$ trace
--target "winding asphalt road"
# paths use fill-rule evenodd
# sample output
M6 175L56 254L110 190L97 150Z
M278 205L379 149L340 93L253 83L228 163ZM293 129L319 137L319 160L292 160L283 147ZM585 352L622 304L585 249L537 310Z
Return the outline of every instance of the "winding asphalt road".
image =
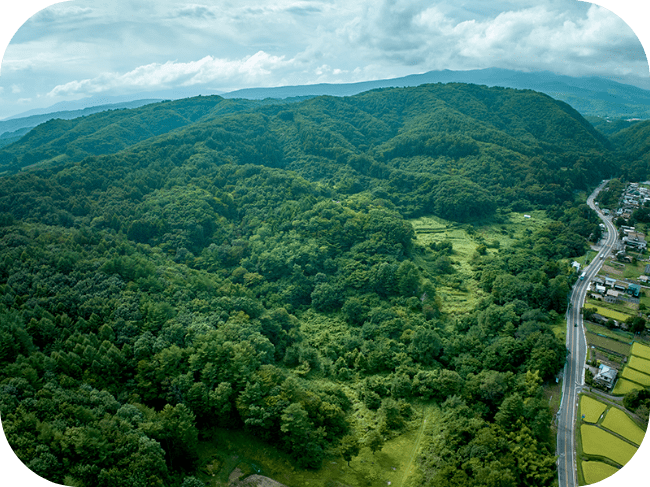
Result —
M577 487L575 443L575 429L578 400L578 395L584 385L584 375L587 347L581 311L585 298L590 280L598 273L606 256L612 249L618 238L617 232L611 221L601 213L599 208L595 206L594 199L608 181L604 181L594 191L587 201L588 205L599 215L606 227L607 232L600 250L589 266L582 270L585 274L584 280L578 280L574 286L567 314L567 334L566 345L569 352L563 375L562 401L558 412L557 445L559 487Z

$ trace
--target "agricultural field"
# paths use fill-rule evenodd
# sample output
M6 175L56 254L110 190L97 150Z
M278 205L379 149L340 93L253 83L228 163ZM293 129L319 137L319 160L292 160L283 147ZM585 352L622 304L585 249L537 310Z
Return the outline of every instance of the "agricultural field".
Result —
M587 484L593 484L607 478L616 473L620 469L605 463L597 461L583 461L581 464L584 477Z
M626 413L619 409L611 406L601 424L602 427L609 429L609 430L618 434L639 446L643 440L645 433Z
M650 347L641 344L637 342L635 342L632 347L631 354L645 359L650 360Z
M603 412L607 409L607 405L589 396L581 395L580 404L580 414L585 417L582 420L591 423L597 423L599 419Z
M643 387L635 383L627 380L623 378L618 378L615 386L612 392L613 395L624 395L633 390L639 390Z
M616 340L604 337L588 332L586 334L587 341L589 345L593 345L597 347L612 351L622 355L629 355L631 347L630 345Z
M611 318L618 321L624 321L632 315L626 314L615 310L598 305L589 304L588 307L596 308L597 313L608 318Z
M587 455L604 457L608 458L622 466L628 463L637 450L637 448L612 434L594 425L582 424L580 428L582 443L582 450Z
M627 364L627 367L629 367L643 373L650 374L650 360L641 358L635 355L631 355Z
M650 375L645 374L638 371L629 367L625 367L621 375L625 379L635 382L645 387L650 386Z

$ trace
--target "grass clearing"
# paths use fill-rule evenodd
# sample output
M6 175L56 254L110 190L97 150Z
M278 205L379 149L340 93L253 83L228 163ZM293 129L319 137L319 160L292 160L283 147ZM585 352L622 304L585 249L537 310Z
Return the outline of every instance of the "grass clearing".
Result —
M627 380L623 378L619 378L617 381L615 386L612 392L613 395L624 395L633 390L640 390L644 388L640 385L635 383Z
M362 448L358 456L352 459L349 466L341 457L327 456L320 470L302 470L295 467L295 462L287 455L250 434L244 432L221 429L214 430L210 441L200 441L199 452L200 472L197 477L208 487L227 487L228 477L235 468L239 468L245 474L258 473L273 479L288 486L328 487L335 485L353 487L391 485L401 487L406 487L413 470L412 458L417 458L419 451L414 451L417 444L418 434L422 434L425 428L419 427L387 440L382 450L373 455L369 448ZM426 425L427 429L436 423L440 410L434 406L425 406L424 413L427 419Z
M629 355L631 347L629 344L626 344L619 341L593 334L594 333L586 332L587 341L589 346L593 345L599 348L605 349L623 355Z
M632 315L623 313L622 312L611 309L601 306L591 305L590 303L589 307L593 307L597 309L597 313L608 318L611 318L618 321L624 321Z
M605 463L597 461L583 461L581 465L586 484L593 484L605 479L616 473L620 469Z
M650 347L641 344L637 342L635 342L632 346L631 354L646 359L650 360Z
M607 405L589 396L585 395L581 395L580 402L580 415L584 416L583 421L591 423L597 423L603 412L607 409Z
M610 408L601 424L601 426L624 437L639 446L643 440L645 433L628 415L618 408L613 407Z
M645 374L629 367L625 367L621 375L624 378L642 385L642 386L646 387L650 386L650 375Z
M583 452L587 455L605 457L617 463L622 466L628 463L637 450L637 448L606 431L596 426L586 424L582 424L580 428Z
M645 359L637 356L631 355L627 364L627 367L629 367L643 373L650 374L650 360Z

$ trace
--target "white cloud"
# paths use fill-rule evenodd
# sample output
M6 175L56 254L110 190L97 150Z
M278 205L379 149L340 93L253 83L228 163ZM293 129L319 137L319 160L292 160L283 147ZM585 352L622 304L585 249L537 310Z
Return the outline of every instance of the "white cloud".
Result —
M260 50L256 54L237 60L222 59L207 56L197 61L182 63L170 61L163 64L154 63L138 67L133 70L123 74L106 72L92 79L76 80L54 87L47 96L65 96L82 93L98 93L115 89L126 90L155 89L166 88L175 85L188 86L213 82L226 83L236 81L244 84L259 83L263 82L264 78L280 68L285 68L294 61L284 61L284 56L272 56Z
M11 85L11 90L12 94L17 94L21 92L22 90L20 86L16 84L12 84L14 85Z

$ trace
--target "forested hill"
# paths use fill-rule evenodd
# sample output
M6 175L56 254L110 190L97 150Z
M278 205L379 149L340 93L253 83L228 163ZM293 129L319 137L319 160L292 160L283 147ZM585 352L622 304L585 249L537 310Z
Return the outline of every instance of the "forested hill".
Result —
M529 486L552 487L556 481L552 415L541 384L552 382L565 363L566 347L552 330L559 325L575 275L567 262L588 250L588 239L599 237L598 218L575 194L618 170L618 159L605 140L570 106L534 92L454 84L374 91L347 98L321 97L295 103L226 101L218 97L196 98L46 124L0 153L12 168L33 167L0 177L0 418L11 447L31 470L56 483L86 487L193 487L216 484L211 469L224 469L239 452L217 440L224 427L239 446L252 437L279 452L292 466L284 471L318 470L337 461L334 474L351 471L345 464L363 449L382 450L385 441L424 424L422 411L433 416L414 465L415 484L430 487ZM467 238L467 249L456 249L451 241L420 242L408 217L426 214L447 217L443 229L457 227ZM543 209L533 225L512 223L510 211ZM382 485L369 460L353 476ZM480 224L492 225L497 238L486 241L470 222ZM460 313L445 307L459 295L472 295ZM324 473L319 486L333 485Z
M129 166L136 159L139 167L147 167L154 161L168 168L190 161L194 164L250 163L291 170L311 181L323 181L342 195L369 191L410 216L432 213L451 219L464 220L492 212L497 206L557 203L569 198L570 193L617 171L607 140L569 106L536 92L458 84L434 84L414 88L377 90L346 98L322 97L296 103L232 101L213 96L150 105L139 109L105 113L70 121L55 120L44 124L0 152L0 162L6 170L15 170L28 165L82 160L89 155L110 154L131 147L113 159ZM84 164L104 164L94 159Z

